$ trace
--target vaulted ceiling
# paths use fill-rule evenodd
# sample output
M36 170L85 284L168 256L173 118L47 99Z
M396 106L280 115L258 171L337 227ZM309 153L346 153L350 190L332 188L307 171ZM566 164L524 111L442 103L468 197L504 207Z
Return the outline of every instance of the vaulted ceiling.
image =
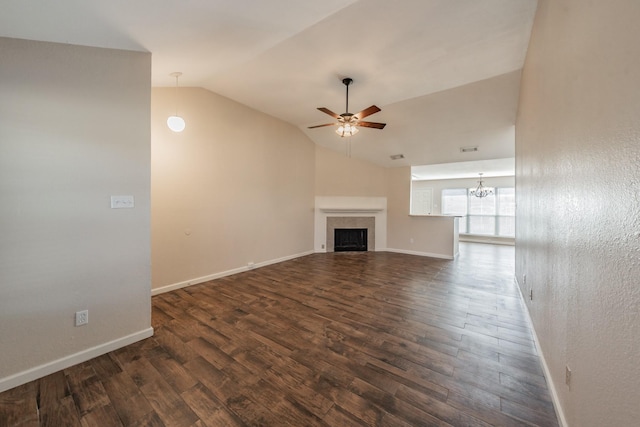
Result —
M344 77L352 77L349 106L352 113L374 104L383 110L367 119L388 124L384 130L364 129L351 138L351 155L388 167L506 158L514 156L514 130L520 77L537 2L533 0L197 0L21 0L4 1L0 22L0 36L152 52L152 85L171 86L176 83L169 73L183 71L179 85L206 88L297 126L317 144L339 151L344 150L348 141L336 135L333 127L306 129L310 126L333 121L315 108L324 106L339 114L345 111ZM460 153L461 146L478 146L478 152ZM392 154L404 154L404 159L390 160Z

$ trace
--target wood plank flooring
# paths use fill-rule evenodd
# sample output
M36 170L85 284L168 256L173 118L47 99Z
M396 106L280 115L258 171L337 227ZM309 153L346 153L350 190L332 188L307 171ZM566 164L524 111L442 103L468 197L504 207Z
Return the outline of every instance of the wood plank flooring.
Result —
M558 426L555 413L513 278L513 247L462 243L460 256L453 261L382 252L316 254L153 297L153 337L0 394L0 426L445 426Z

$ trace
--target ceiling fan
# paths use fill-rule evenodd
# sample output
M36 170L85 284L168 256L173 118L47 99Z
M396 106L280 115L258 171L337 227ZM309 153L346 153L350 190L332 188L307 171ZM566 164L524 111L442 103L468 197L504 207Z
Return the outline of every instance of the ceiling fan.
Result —
M342 137L350 136L358 132L358 126L379 129L383 129L386 125L385 123L381 123L362 121L362 119L377 112L382 111L377 106L373 105L355 114L348 112L349 98L348 99L349 87L354 81L350 78L344 78L342 81L346 88L346 112L339 115L324 107L320 107L317 109L333 117L338 120L338 122L319 125L308 127L311 129L321 127L338 125L339 127L335 132Z

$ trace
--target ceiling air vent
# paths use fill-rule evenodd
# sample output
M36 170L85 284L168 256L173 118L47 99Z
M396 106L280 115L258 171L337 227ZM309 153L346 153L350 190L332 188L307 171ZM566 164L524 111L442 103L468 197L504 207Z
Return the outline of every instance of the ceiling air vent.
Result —
M404 155L402 154L395 154L397 155L392 155L389 157L393 160L403 159L404 157Z
M476 146L472 147L460 147L460 152L464 153L471 152L476 152L478 151L478 147Z

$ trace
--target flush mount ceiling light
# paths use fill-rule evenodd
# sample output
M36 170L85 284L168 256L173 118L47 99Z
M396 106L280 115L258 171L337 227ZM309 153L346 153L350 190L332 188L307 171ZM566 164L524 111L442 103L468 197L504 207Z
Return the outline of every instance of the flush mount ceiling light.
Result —
M493 189L489 188L483 186L483 182L482 177L483 173L479 173L480 179L478 182L479 183L476 189L470 191L470 195L480 198L483 198L494 194L494 193Z
M170 74L171 77L175 77L176 83L176 114L167 118L167 124L170 129L175 132L182 132L185 128L186 125L184 119L178 115L178 78L183 74L180 72L174 72Z

